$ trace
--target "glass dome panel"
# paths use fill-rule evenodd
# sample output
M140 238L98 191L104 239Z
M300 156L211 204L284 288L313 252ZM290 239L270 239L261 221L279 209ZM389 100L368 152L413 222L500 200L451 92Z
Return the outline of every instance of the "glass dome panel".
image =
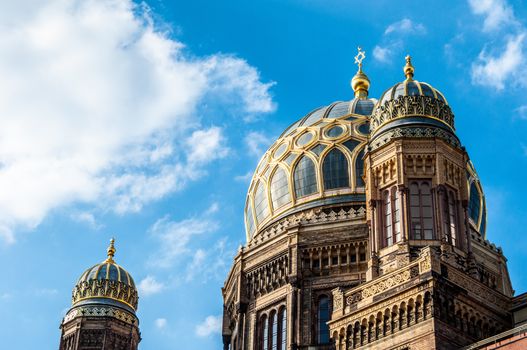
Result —
M359 141L352 139L350 139L343 143L343 144L352 154L355 150L355 149L360 143Z
M430 97L435 98L434 93L432 89L429 85L425 83L421 83L421 88L424 96L426 96Z
M249 204L246 209L246 213L247 229L249 233L250 237L251 236L254 234L255 226L252 210L252 208Z
M412 96L419 96L420 94L419 87L418 89L417 83L411 81L407 83L407 95Z
M405 92L404 83L399 83L395 89L395 91L393 97L394 100L398 98L400 96L404 95Z
M373 111L374 105L373 101L369 100L358 100L356 106L355 104L355 109L353 112L356 114L367 116L371 115Z
M332 138L336 138L343 134L344 132L344 130L342 126L336 125L327 129L325 133L327 137Z
M312 133L308 132L307 132L303 134L297 139L296 144L301 147L307 144L312 140L314 136Z
M291 197L289 192L288 181L286 173L282 168L278 168L278 169L274 174L272 178L271 185L271 197L274 210L275 209L279 208L291 201Z
M257 187L254 201L255 205L256 218L258 223L259 224L269 216L269 208L266 194L265 187L261 181Z
M289 154L284 160L284 162L288 164L289 165L293 164L292 163L296 158L297 154L293 153Z
M317 183L315 166L312 160L308 156L303 156L297 164L294 171L294 181L295 193L297 198L303 197L317 192Z
M334 189L338 188L349 187L349 183L348 162L344 154L339 150L335 148L328 153L325 158L323 163L323 167L324 189Z
M318 156L319 156L326 147L326 145L322 144L318 144L310 149L310 151L314 153Z
M119 279L118 271L115 265L113 264L109 264L109 279L111 280L118 281Z
M301 125L302 126L309 126L313 124L322 118L327 108L328 107L321 107L310 114Z
M364 123L359 125L358 128L359 132L363 134L369 134L370 130L370 126L368 121Z
M283 155L287 148L287 144L286 143L282 143L278 148L276 148L273 154L274 159L275 158L279 158L282 154Z
M128 284L130 284L130 282L128 278L128 275L125 270L121 267L119 267L119 272L121 277L120 277L122 281Z
M102 279L106 279L107 265L109 264L103 264L99 270L97 274L97 279L101 280Z
M327 118L338 118L345 115L349 114L349 102L340 102L336 104L335 104L331 110L329 112L326 117Z

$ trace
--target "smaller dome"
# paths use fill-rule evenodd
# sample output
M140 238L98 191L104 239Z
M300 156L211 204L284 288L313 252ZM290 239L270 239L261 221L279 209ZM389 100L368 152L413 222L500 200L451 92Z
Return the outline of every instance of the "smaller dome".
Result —
M411 63L411 57L407 56L403 70L406 76L405 80L392 86L383 93L370 118L370 128L372 140L380 135L398 128L397 134L408 132L425 137L431 137L441 134L450 139L454 134L454 116L444 96L441 92L430 85L413 79L414 69ZM453 142L457 144L455 139Z
M113 258L115 253L114 240L112 239L107 250L108 256L106 260L87 269L80 277L77 282L72 294L72 302L73 306L88 304L107 304L115 306L119 306L133 312L137 310L138 300L138 295L134 280L130 274L122 267L116 263Z

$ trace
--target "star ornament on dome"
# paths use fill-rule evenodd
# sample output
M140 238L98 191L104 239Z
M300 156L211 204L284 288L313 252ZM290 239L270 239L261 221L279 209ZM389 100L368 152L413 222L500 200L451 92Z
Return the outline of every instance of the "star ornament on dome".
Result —
M366 52L362 50L361 47L358 47L358 54L353 58L355 58L355 62L358 66L359 70L360 71L362 67L362 62L365 58L366 57L365 53Z

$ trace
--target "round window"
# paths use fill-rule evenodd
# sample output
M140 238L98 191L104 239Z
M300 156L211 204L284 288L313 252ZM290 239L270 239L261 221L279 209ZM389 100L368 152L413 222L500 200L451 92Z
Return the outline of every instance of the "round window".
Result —
M327 129L325 134L326 134L327 137L332 138L336 138L340 136L344 133L344 130L342 126L336 125Z

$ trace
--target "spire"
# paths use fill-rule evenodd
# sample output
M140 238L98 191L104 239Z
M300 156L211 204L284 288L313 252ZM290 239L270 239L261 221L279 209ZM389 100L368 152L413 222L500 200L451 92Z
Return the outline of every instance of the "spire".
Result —
M108 248L107 249L107 256L106 262L112 263L114 262L113 258L116 251L115 247L114 246L115 239L113 237L110 241L110 244Z
M358 46L358 53L355 57L355 63L358 67L358 71L352 79L351 82L351 86L354 92L355 98L365 99L368 95L368 91L370 84L369 78L363 73L362 68L362 62L366 56L364 51Z
M406 59L406 64L403 69L404 73L406 77L406 80L413 80L414 72L414 68L412 65L411 61L411 57L412 56L408 55L404 58Z

